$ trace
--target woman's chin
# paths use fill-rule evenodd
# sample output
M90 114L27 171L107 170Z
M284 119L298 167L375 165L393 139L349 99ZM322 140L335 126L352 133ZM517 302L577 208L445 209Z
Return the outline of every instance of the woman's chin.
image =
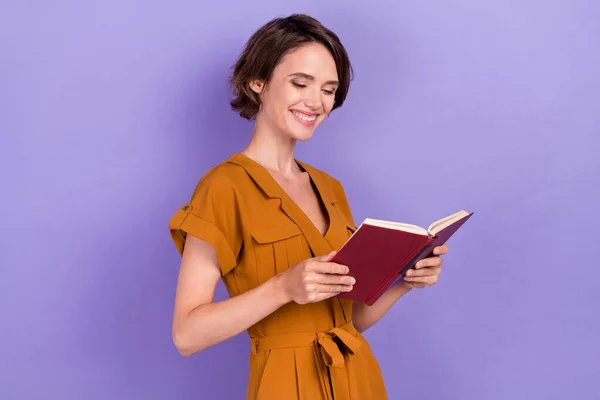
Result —
M288 129L289 135L296 140L301 141L306 141L312 138L316 129L316 125L315 127L308 129L304 127L299 129Z
M301 132L296 132L292 133L291 137L298 141L306 141L312 138L314 131L312 132L305 132L299 133Z

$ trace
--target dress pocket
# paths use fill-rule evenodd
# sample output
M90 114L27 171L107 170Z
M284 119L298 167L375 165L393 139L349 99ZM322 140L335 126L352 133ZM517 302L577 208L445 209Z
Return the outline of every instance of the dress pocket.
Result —
M308 246L300 228L296 225L291 223L273 225L271 226L261 226L251 230L250 234L253 239L253 245L256 262L257 276L259 284L263 283L274 276L283 272L292 266L301 261L310 257L307 253Z
M354 224L347 222L349 223L346 223L348 235L349 238L357 229L357 228Z
M330 204L332 204L335 211L343 223L346 228L347 238L349 238L357 229L357 228L352 219L348 214L349 211L344 211L349 209L344 205L346 204L339 201L334 201Z

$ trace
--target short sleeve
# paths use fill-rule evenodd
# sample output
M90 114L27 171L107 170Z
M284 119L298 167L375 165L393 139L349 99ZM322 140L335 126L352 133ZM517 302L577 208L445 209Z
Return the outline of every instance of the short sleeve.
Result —
M183 254L186 236L190 234L211 244L215 249L222 274L224 275L231 271L237 264L237 258L243 239L241 230L237 197L232 184L222 177L211 175L207 175L199 182L189 202L180 207L170 220L169 227L171 237L179 253Z

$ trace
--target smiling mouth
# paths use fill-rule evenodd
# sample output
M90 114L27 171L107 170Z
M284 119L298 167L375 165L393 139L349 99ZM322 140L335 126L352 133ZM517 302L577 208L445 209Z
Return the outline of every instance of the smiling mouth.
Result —
M306 126L312 126L316 120L316 119L318 115L319 114L307 115L303 113L292 110L290 110L290 111L297 121L301 123Z

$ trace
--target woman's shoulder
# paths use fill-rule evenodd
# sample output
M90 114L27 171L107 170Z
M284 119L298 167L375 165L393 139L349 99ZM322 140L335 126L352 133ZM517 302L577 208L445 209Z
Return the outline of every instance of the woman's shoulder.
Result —
M193 197L200 195L206 195L207 193L224 195L238 191L240 187L240 183L247 179L247 175L244 170L238 165L228 162L228 160L224 160L212 166L202 175L200 177L193 192Z

